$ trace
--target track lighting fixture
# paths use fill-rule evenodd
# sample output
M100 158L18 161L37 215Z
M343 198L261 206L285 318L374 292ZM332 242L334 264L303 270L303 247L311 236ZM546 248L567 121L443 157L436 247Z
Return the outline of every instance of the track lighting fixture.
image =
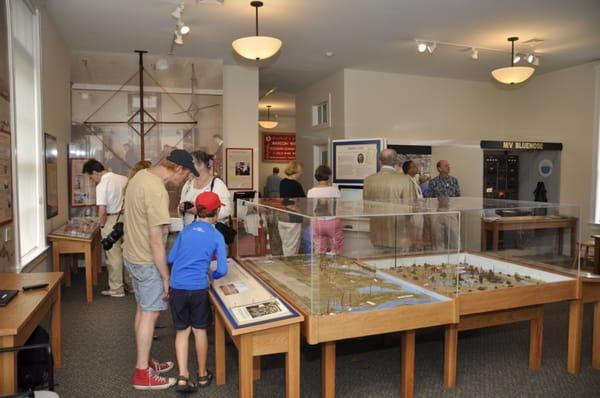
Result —
M184 8L184 3L181 3L181 4L177 6L173 12L172 11L171 15L174 19L179 20L181 19Z
M437 46L437 42L434 41L430 42L423 41L419 40L417 40L417 49L419 53L426 53L431 54L433 53Z
M180 34L185 35L187 35L190 31L190 27L184 24L179 28L179 30Z
M478 51L476 48L471 48L470 58L473 60L478 60L479 56Z
M182 35L177 31L173 32L175 33L174 43L181 46L182 45L184 44Z
M513 56L513 63L519 63L521 61L522 55L518 53Z

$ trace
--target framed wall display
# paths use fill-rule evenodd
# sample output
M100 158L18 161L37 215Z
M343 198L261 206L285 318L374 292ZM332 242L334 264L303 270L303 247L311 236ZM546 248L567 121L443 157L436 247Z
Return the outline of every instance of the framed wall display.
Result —
M95 185L89 176L82 173L82 169L85 162L89 160L89 158L71 158L69 161L69 181L70 203L70 207L82 207L95 206Z
M291 161L296 159L296 135L293 133L263 133L263 161L284 162Z
M253 148L226 148L226 185L231 190L253 190L253 177L254 173L253 166Z
M44 137L45 167L46 189L46 214L48 219L58 215L58 177L57 173L58 151L57 138L45 132Z
M13 217L12 194L12 175L11 152L11 136L9 131L2 128L0 128L0 226L11 222Z
M425 176L431 176L432 170L432 146L412 145L400 145L388 144L387 148L396 150L400 164L402 164L406 161L411 160L417 163L421 174Z
M378 158L378 154L385 146L384 139L354 139L352 140L336 140L332 141L333 183L347 185L362 185L364 178L379 171Z

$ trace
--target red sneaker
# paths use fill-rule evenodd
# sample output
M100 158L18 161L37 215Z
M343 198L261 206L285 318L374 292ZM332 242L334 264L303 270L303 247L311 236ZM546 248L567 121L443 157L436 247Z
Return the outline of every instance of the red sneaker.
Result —
M152 359L150 359L148 365L151 368L157 373L165 373L169 371L174 368L174 363L170 361L162 362L162 363L156 360Z
M151 368L144 369L136 369L133 377L132 378L132 383L134 388L140 390L163 390L167 389L176 384L176 379L163 377L159 375Z

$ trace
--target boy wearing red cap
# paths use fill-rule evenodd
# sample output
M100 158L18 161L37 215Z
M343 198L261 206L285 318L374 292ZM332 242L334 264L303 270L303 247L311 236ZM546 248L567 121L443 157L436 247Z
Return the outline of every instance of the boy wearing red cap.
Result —
M220 232L214 228L222 202L214 192L205 192L198 195L195 202L198 220L188 225L181 231L168 256L168 263L172 266L170 282L169 300L176 333L175 343L179 374L176 389L181 392L194 392L199 387L209 386L213 376L206 366L208 344L206 330L210 322L211 312L208 295L209 280L208 276L211 259L216 256L217 268L212 274L212 279L217 279L227 275L227 254L224 239ZM190 380L188 366L188 342L191 331L194 334L198 364L198 384Z

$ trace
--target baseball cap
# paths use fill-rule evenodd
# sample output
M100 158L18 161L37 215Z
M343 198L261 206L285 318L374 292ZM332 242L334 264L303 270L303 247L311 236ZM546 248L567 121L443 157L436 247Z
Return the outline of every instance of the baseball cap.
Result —
M168 155L166 159L176 164L188 169L198 178L199 174L195 167L192 155L186 151L181 149L175 149Z
M203 192L196 197L195 203L196 207L203 206L202 213L207 213L215 210L221 206L225 206L222 204L218 195L213 192Z

